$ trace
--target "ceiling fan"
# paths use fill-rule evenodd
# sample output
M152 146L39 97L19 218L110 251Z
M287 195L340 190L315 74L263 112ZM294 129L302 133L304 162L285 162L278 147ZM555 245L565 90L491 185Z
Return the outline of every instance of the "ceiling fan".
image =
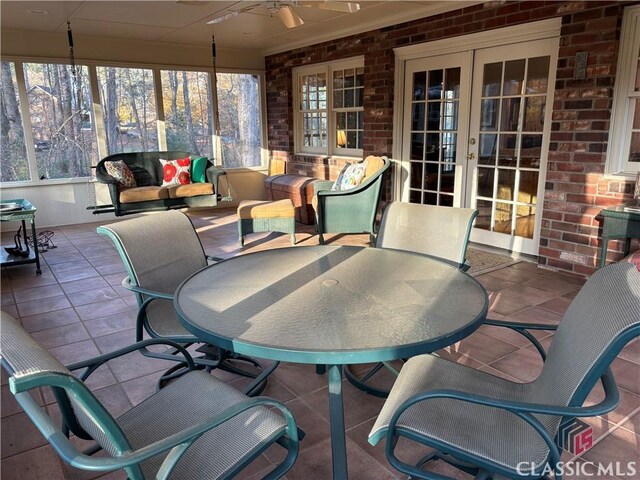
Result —
M272 17L276 15L286 28L295 28L304 24L304 22L292 7L308 7L347 13L355 13L361 8L358 3L339 1L306 1L290 0L285 2L284 0L267 0L267 9ZM234 10L206 22L208 24L216 24L243 13L246 13L264 4L257 3L238 10Z

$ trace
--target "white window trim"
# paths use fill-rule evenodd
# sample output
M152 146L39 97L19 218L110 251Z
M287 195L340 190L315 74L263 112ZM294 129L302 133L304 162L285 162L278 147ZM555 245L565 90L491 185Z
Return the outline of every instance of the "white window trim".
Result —
M633 111L631 107L633 98L640 98L640 91L634 91L635 75L637 67L638 52L640 48L640 6L632 6L625 9L622 26L615 85L607 154L606 173L633 178L640 169L640 162L628 162L631 137L631 131Z
M334 147L336 126L333 105L333 71L354 68L364 67L364 56L358 56L345 59L292 68L294 143L294 154L305 156L328 156L334 158L361 158L363 154L363 149L338 148ZM301 76L326 72L327 80L327 147L303 147L303 139L302 119L300 107L301 101L298 83Z
M51 57L5 56L1 61L14 63L16 71L16 80L19 96L19 103L25 137L26 155L31 179L12 182L2 182L2 186L9 187L21 187L45 185L84 183L93 182L92 177L82 177L47 179L39 180L29 112L29 108L26 97L26 85L23 68L23 63L69 64L69 58ZM89 74L89 86L92 97L92 110L99 159L106 157L106 139L104 127L102 102L98 94L97 73L97 67L144 68L154 71L154 81L159 80L161 70L195 71L213 74L213 68L198 66L146 64L142 63L98 61L92 60L76 59L76 65L80 67L87 66ZM228 73L258 75L260 80L261 124L261 165L249 167L224 167L228 170L249 170L267 171L269 154L267 145L266 92L265 72L261 70L221 68L216 73ZM158 150L166 150L166 136L159 135ZM214 152L219 160L220 141L214 133ZM156 91L161 97L162 91L156 83ZM157 119L158 128L164 127L164 123ZM162 108L162 103L158 103L156 107L159 113Z

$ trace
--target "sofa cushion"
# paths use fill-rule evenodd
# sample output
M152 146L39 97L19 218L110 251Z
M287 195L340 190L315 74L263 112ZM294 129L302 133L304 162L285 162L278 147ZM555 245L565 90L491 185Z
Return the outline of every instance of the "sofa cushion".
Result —
M295 209L293 203L290 199L281 199L283 200L271 201L251 201L245 200L241 201L238 207L237 214L239 219L274 218L293 218L295 214Z
M197 196L202 195L210 195L214 193L213 189L213 185L210 183L190 183L192 184L180 185L174 185L166 187L170 198L180 198Z
M202 183L206 182L206 177L205 172L208 160L206 157L195 157L191 159L191 181L194 183Z
M134 176L129 168L124 161L120 160L115 161L105 162L105 168L108 174L114 178L118 183L118 188L129 188L136 187L136 181Z
M157 186L156 182L153 176L150 172L143 168L137 165L130 165L129 168L135 179L136 187L151 186Z
M186 158L174 160L169 160L159 159L163 169L163 181L162 186L164 187L177 184L185 185L191 183L190 171L191 161L187 156Z
M168 189L166 187L152 186L147 186L143 187L138 187L121 190L119 198L121 203L131 203L148 201L168 199L169 197Z

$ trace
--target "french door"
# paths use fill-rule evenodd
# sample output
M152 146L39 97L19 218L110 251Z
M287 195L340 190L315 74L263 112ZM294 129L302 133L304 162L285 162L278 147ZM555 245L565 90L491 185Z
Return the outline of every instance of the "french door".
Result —
M405 86L402 159L403 175L401 199L405 202L478 208L479 214L472 232L472 241L523 253L537 254L541 218L539 205L544 191L544 178L548 149L554 79L558 42L556 38L467 51L459 53L409 60L405 63Z

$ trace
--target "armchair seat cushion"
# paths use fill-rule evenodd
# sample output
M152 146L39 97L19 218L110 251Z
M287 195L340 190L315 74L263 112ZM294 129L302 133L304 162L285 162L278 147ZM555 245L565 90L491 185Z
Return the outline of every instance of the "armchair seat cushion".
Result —
M192 184L180 185L175 185L167 187L169 198L177 198L190 197L202 195L213 195L214 191L212 183L190 183Z
M245 400L246 396L208 373L201 371L193 371L181 377L118 418L117 422L135 450L167 437L179 431L202 422ZM168 478L182 479L226 478L227 474L253 451L265 445L265 441L281 434L285 429L286 424L282 416L264 407L255 407L204 433L186 452ZM166 456L166 452L141 463L145 478L155 478L162 462Z
M121 190L119 195L120 203L130 203L168 199L169 197L169 192L166 187L152 186L146 186L144 187L138 187Z

